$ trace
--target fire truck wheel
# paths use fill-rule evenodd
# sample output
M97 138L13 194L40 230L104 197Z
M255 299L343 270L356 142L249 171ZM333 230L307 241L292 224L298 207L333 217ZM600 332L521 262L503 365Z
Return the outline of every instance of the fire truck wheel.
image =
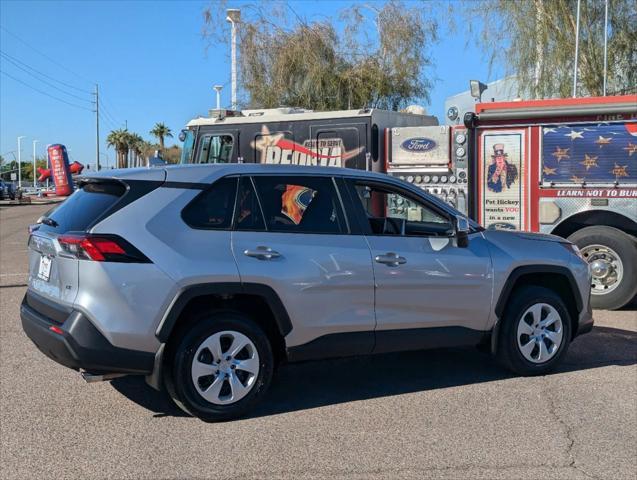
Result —
M590 265L592 273L591 302L593 308L602 309L618 309L630 302L637 293L637 249L637 240L619 229L605 226L595 226L582 229L571 235L568 239L579 247L584 257Z

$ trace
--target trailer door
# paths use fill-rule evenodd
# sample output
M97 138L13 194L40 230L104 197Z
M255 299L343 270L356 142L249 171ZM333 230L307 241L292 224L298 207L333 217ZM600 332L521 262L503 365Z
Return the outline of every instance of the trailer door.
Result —
M365 154L366 153L367 137L366 126L363 122L359 124L335 125L310 125L310 139L308 146L312 152L308 158L308 164L324 166L331 166L363 169L367 169Z

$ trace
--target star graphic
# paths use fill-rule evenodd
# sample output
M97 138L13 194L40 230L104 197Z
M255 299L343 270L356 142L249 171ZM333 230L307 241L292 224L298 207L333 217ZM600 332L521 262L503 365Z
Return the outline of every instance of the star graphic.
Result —
M558 129L554 128L545 127L543 130L544 135L545 134L550 133L554 133Z
M632 156L632 154L637 152L637 144L632 144L634 143L629 142L628 146L623 148L623 149L627 151L629 156Z
M598 167L597 161L599 157L586 154L585 153L585 157L584 161L580 162L580 164L585 166L587 171L592 167Z
M284 137L284 134L270 134L269 129L264 125L262 128L261 133L258 137L258 140L252 141L251 144L252 148L256 149L264 154L269 147L276 146L279 141Z
M574 175L573 175L570 180L574 183L584 183L584 178L582 177L578 177Z
M578 132L574 130L570 130L572 131L568 134L566 134L564 135L571 138L571 140L574 140L578 138L583 139L583 131Z
M545 166L543 169L544 176L545 175L552 175L556 174L556 168L552 168Z
M556 157L558 163L564 158L570 158L570 156L567 152L571 149L569 148L565 148L563 149L557 146L556 145L556 150L552 154L552 156Z
M599 146L601 149L603 145L608 145L612 141L612 137L604 137L600 135L596 141L594 142L599 145Z
M611 171L612 174L616 176L616 178L623 177L627 177L628 175L627 169L628 165L622 166L620 166L616 163L615 162L614 167Z

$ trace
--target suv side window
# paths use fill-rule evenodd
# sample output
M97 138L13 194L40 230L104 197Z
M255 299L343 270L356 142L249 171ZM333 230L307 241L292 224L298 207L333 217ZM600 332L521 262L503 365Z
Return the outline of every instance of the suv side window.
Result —
M355 190L367 217L371 234L378 235L425 236L449 236L453 230L453 225L448 218L431 207L389 186L382 186L357 182L355 186Z
M267 230L275 232L306 233L345 233L347 230L341 205L332 178L325 177L285 176L255 176L253 178L265 219Z
M230 134L209 135L211 134L201 137L199 153L196 163L202 164L215 163L229 163L232 157L233 145L233 138Z
M202 229L212 229L225 230L231 228L238 178L236 177L226 177L216 181L210 188L200 194L183 209L182 213L182 217L186 224L193 228Z
M235 212L235 221L234 226L236 230L261 231L265 230L265 224L257 196L251 178L244 176L240 180Z

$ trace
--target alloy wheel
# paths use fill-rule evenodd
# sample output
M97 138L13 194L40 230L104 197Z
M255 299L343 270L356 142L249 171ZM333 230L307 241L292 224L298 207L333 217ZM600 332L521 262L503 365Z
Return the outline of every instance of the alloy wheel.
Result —
M226 405L234 403L245 397L253 388L259 373L260 364L258 352L253 342L245 335L239 332L229 330L215 333L203 341L198 348L193 358L191 368L192 380L196 390L206 401L218 405Z
M557 310L551 305L544 303L536 303L527 309L520 318L517 330L517 339L518 347L524 358L532 363L539 364L547 362L556 355L562 343L563 337L563 326L561 317Z

